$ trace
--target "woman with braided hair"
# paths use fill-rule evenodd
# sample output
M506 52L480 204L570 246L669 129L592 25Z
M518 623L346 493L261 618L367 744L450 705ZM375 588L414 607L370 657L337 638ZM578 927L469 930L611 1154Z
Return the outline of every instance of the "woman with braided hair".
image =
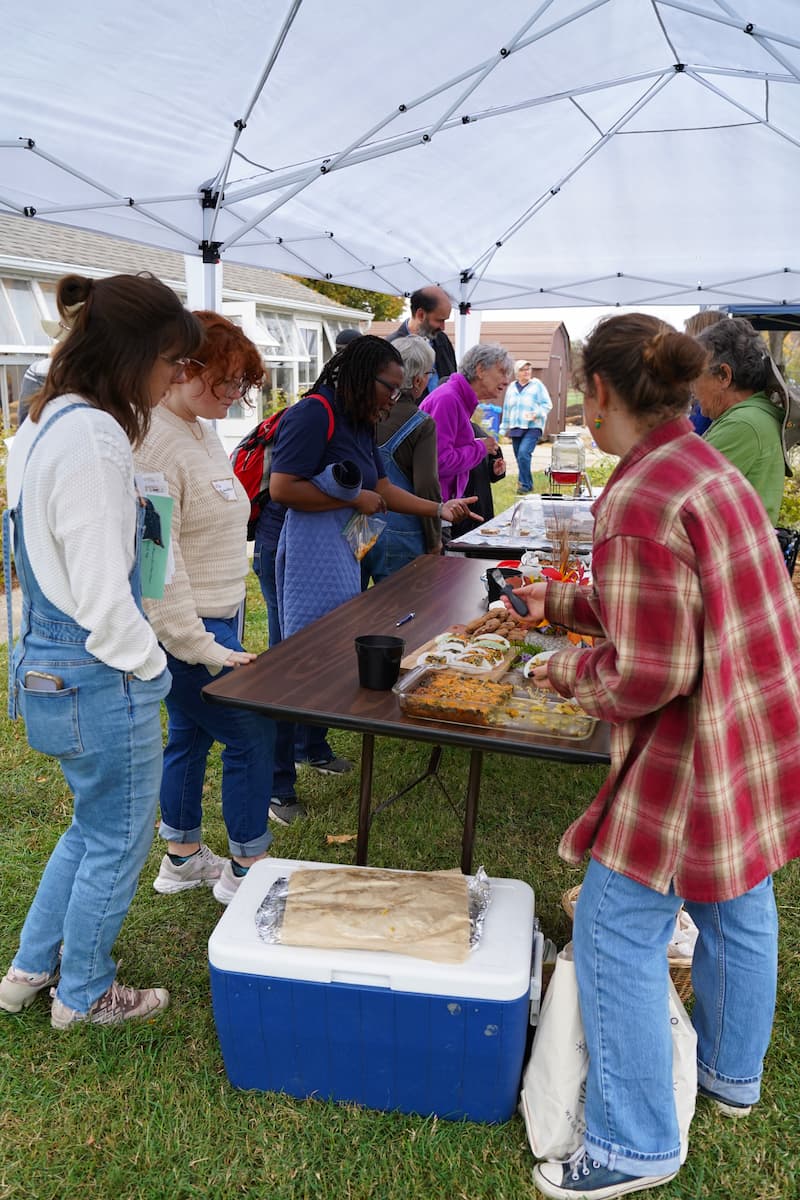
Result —
M778 927L771 873L800 853L800 608L764 507L736 467L694 432L686 415L691 388L708 360L704 346L651 317L632 313L602 320L585 344L582 367L585 410L599 447L621 459L594 508L593 590L552 582L519 588L533 618L596 636L593 649L558 652L533 672L537 685L577 699L589 713L612 724L610 773L598 796L563 836L559 854L574 866L591 856L575 911L574 959L589 1058L584 1144L571 1160L536 1166L534 1184L547 1197L608 1199L665 1183L679 1171L681 1152L673 1089L666 950L682 903L699 929L692 969L699 1091L725 1116L746 1116L759 1098L763 1061L770 1040L776 992Z
M404 376L402 358L393 345L381 338L368 335L357 338L332 357L308 394L282 416L275 441L270 479L270 503L263 514L255 537L261 583L269 606L273 587L281 638L285 638L361 592L360 564L341 532L355 511L369 516L389 511L453 520L468 514L475 496L441 503L421 498L389 482L376 440L375 425L400 397ZM279 726L275 773L275 802L271 806L272 818L287 823L304 813L294 798L294 759L290 769ZM325 740L310 764L323 771L335 770L339 762ZM270 616L270 642L277 640ZM274 582L269 578L274 561Z

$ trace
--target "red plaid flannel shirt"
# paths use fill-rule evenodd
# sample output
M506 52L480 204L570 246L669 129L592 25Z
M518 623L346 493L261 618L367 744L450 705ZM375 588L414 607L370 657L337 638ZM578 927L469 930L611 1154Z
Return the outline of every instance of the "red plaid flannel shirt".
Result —
M737 469L694 433L683 417L652 430L621 461L594 508L593 590L551 582L546 593L546 617L573 630L603 637L591 650L560 653L549 660L549 678L564 696L574 695L589 713L612 723L610 774L596 799L562 837L560 855L576 865L588 850L600 863L664 894L673 883L678 896L699 901L721 901L740 895L800 852L800 606L761 501Z

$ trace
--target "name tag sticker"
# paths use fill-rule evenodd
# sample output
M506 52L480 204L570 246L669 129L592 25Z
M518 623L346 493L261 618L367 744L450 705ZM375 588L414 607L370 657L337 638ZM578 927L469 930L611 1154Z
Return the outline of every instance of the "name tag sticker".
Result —
M169 490L166 478L162 472L150 472L148 473L140 473L134 475L134 481L136 489L142 496L149 495L169 496Z
M232 478L226 478L212 481L213 488L227 501L236 501L236 494Z

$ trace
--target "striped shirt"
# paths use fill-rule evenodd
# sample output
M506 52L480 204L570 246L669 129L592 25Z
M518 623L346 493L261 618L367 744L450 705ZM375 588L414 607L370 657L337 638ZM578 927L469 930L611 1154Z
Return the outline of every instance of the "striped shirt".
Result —
M610 774L596 799L562 837L560 855L576 865L588 850L601 864L665 894L673 883L678 895L705 903L739 896L800 852L800 608L773 531L755 491L720 453L697 437L687 419L679 418L653 429L622 459L595 506L594 589L584 595L575 585L550 584L546 598L546 617L572 629L604 637L592 650L560 653L549 660L549 676L560 693L575 696L588 712L612 723Z

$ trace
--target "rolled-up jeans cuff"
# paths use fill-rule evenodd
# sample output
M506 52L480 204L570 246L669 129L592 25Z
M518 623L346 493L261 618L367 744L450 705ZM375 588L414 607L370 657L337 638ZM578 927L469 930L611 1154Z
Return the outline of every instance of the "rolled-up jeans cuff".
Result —
M599 1142L594 1141L587 1132L584 1143L588 1155L595 1161L611 1170L635 1177L659 1176L671 1174L678 1171L681 1165L680 1148L667 1154L659 1155L640 1155L628 1152L618 1146L610 1147Z
M159 826L159 837L166 841L181 844L189 844L202 841L202 830L200 826L190 830L180 830L168 825L162 820Z
M252 839L244 843L237 842L229 838L229 846L230 854L238 858L257 857L265 852L269 847L272 841L272 833L268 828L263 835Z
M698 1060L698 1084L718 1098L736 1105L746 1106L756 1104L760 1098L761 1077L738 1080L734 1080L727 1077L721 1077Z

